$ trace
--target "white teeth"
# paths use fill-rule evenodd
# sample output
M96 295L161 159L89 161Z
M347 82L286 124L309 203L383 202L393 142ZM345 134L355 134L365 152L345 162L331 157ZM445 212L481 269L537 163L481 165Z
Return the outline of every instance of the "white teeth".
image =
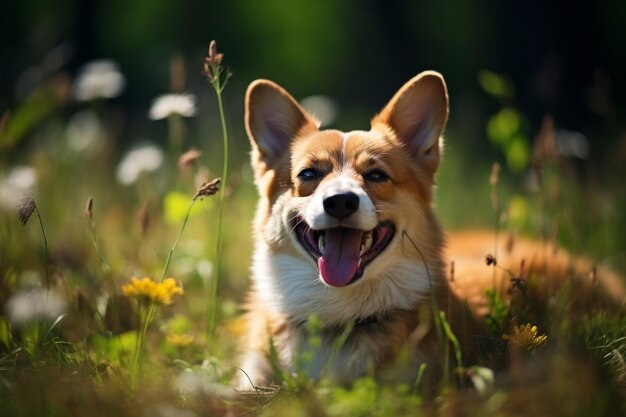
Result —
M371 248L373 241L372 234L370 233L366 233L363 240L361 244L360 252L360 256L362 256Z
M318 248L321 253L323 253L325 248L325 235L321 234L318 239Z

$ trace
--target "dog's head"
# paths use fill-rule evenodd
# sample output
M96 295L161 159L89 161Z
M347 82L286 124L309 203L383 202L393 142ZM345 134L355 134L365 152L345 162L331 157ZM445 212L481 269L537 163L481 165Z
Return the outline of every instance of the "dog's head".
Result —
M257 80L250 85L246 98L246 128L253 147L252 162L261 196L261 205L257 216L257 229L272 250L307 263L326 286L343 287L373 279L401 263L406 256L404 237L408 237L417 245L439 247L440 232L430 208L435 174L440 161L440 139L448 116L448 100L445 82L439 73L423 72L406 83L373 120L369 131L342 132L335 130L320 130L318 122L301 107L285 90L271 81ZM408 258L418 259L414 252Z

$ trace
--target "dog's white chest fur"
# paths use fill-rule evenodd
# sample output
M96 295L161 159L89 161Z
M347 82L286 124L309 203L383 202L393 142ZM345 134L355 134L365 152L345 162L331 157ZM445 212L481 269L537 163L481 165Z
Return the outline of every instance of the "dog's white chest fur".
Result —
M328 287L319 279L319 272L312 261L287 254L275 253L266 245L262 243L256 247L253 263L253 279L254 287L265 304L276 313L286 315L298 322L306 322L313 313L324 323L328 325L344 324L350 321L398 309L405 310L415 308L418 303L429 297L431 289L428 276L424 265L409 259L395 259L394 255L369 266L369 270L359 282L347 287L339 288Z

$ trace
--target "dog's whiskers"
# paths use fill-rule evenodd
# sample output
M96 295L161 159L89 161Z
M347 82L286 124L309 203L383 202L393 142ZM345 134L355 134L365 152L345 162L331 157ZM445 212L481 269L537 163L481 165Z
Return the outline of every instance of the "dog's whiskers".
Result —
M297 227L304 222L304 218L303 220L298 214L296 214L288 220L289 225L290 224L296 219L298 219L294 224L287 232L287 236L291 236L294 232Z

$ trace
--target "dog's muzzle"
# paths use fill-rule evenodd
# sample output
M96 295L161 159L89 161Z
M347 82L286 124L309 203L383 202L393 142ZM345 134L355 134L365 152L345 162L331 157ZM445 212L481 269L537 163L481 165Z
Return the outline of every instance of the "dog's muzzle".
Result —
M339 287L353 283L363 275L365 267L379 255L388 245L396 233L393 225L387 222L381 222L372 230L367 231L344 227L337 227L321 230L313 230L303 218L298 218L294 227L300 243L317 263L322 278L327 285ZM329 209L335 215L340 216L351 210L354 200L347 193L333 196L324 200L324 207L326 211L326 201L332 199L334 206ZM358 196L355 204L358 209Z

